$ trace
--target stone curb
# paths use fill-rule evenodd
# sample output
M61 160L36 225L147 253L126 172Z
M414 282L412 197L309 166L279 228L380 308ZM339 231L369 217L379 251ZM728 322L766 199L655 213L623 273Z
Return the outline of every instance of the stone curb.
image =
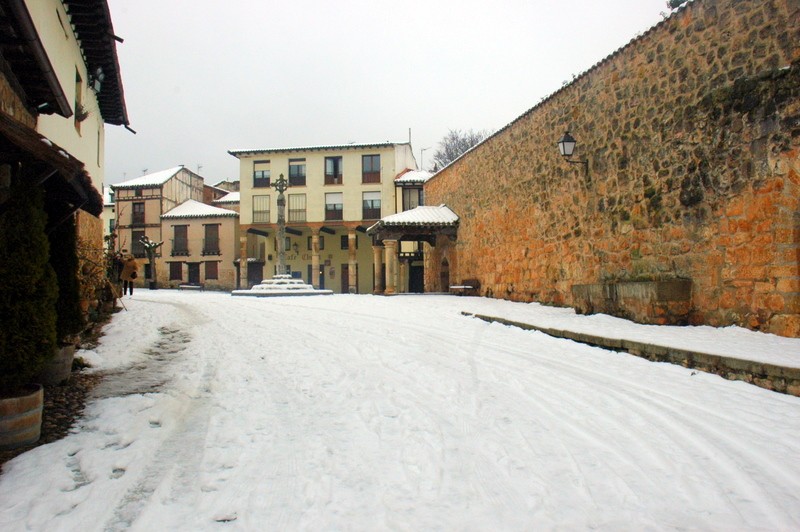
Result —
M800 368L787 367L677 348L663 346L631 340L610 338L579 332L542 327L497 317L471 313L461 311L462 315L482 320L544 333L553 337L567 339L588 345L624 352L654 361L671 363L719 375L730 380L741 380L766 389L795 396L800 396Z

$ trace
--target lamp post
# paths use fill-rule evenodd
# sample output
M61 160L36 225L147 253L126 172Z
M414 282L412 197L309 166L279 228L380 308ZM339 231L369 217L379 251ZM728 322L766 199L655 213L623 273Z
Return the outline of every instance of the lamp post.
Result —
M278 208L278 217L277 221L278 225L278 266L276 272L279 275L286 274L285 257L286 250L285 247L285 231L286 227L285 218L285 199L284 192L290 187L283 174L280 174L279 179L270 185L278 192L277 204Z
M426 151L432 148L433 147L428 147L426 148L421 148L420 151L420 169L423 170L424 170L423 163L424 151Z
M588 159L582 160L574 160L570 159L573 155L575 149L577 145L577 141L567 131L557 144L559 148L560 153L568 163L584 165L586 175L588 178L589 172L588 163Z

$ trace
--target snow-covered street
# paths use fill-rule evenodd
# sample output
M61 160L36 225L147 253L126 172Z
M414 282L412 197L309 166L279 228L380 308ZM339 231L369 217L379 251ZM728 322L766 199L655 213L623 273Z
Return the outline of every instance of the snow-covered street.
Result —
M775 393L747 384L463 316L462 311L555 323L583 320L614 334L626 325L619 319L574 316L571 310L468 297L339 295L307 298L235 298L223 293L138 290L114 318L97 350L78 353L108 375L96 390L83 418L69 437L23 454L7 464L0 479L0 530L418 530L631 529L797 530L800 526L800 398ZM633 327L643 335L673 337L676 345L690 343L800 362L800 341L734 329Z

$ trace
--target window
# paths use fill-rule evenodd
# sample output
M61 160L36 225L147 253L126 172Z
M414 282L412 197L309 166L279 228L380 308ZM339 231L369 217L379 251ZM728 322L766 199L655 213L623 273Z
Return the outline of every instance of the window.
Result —
M381 215L381 194L378 190L374 192L363 192L363 220L369 220L380 219Z
M325 157L325 185L342 184L342 157Z
M170 255L175 256L189 255L188 242L188 225L177 225L173 227L172 251Z
M134 196L137 197L142 197L143 195L143 190L138 188L136 190L135 188Z
M325 220L343 220L343 193L339 192L340 193L325 193Z
M145 202L134 202L132 205L132 225L143 225L145 222Z
M288 194L288 222L306 222L306 194Z
M270 160L259 160L254 162L253 181L253 187L257 188L270 187Z
M109 233L114 233L116 225L116 220L114 219L110 219L109 222L108 226L109 230Z
M141 239L145 236L145 232L140 230L138 231L132 231L131 234L132 239L131 246L131 252L134 256L138 258L142 258L146 256L144 245L141 243Z
M424 197L422 188L404 188L403 191L403 209L404 211L408 210L424 205Z
M253 198L253 223L270 223L270 195L255 195Z
M362 158L362 183L380 183L380 155L364 155Z
M170 262L169 265L169 280L174 281L182 281L182 269L183 263L179 262Z
M205 280L218 280L218 262L215 261L205 262Z
M205 231L202 254L205 255L220 255L219 229L220 225L218 224L209 224L204 226L204 233Z
M319 241L319 250L321 251L325 249L324 246L324 236L321 235L318 237ZM312 236L308 236L310 237L307 237L307 250L312 251Z
M303 159L289 159L289 186L306 186L306 165L304 157Z
M347 250L349 249L349 245L348 240L349 238L347 234L340 236L340 246L341 250ZM355 246L357 250L358 248L358 235L354 235L356 236L355 241Z

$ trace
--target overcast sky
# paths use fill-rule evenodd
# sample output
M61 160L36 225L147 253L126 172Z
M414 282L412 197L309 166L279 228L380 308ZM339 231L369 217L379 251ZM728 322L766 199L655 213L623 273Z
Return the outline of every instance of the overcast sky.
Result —
M312 0L109 0L115 33L125 41L117 44L128 113L135 135L118 126L106 127L106 184L111 184L182 164L204 176L209 183L238 178L238 160L226 153L233 148L268 148L408 140L409 130L418 164L421 149L427 147L422 164L427 169L437 142L451 129L498 130L571 79L662 19L660 13L668 11L665 0L464 0L457 1L415 0L398 1Z

